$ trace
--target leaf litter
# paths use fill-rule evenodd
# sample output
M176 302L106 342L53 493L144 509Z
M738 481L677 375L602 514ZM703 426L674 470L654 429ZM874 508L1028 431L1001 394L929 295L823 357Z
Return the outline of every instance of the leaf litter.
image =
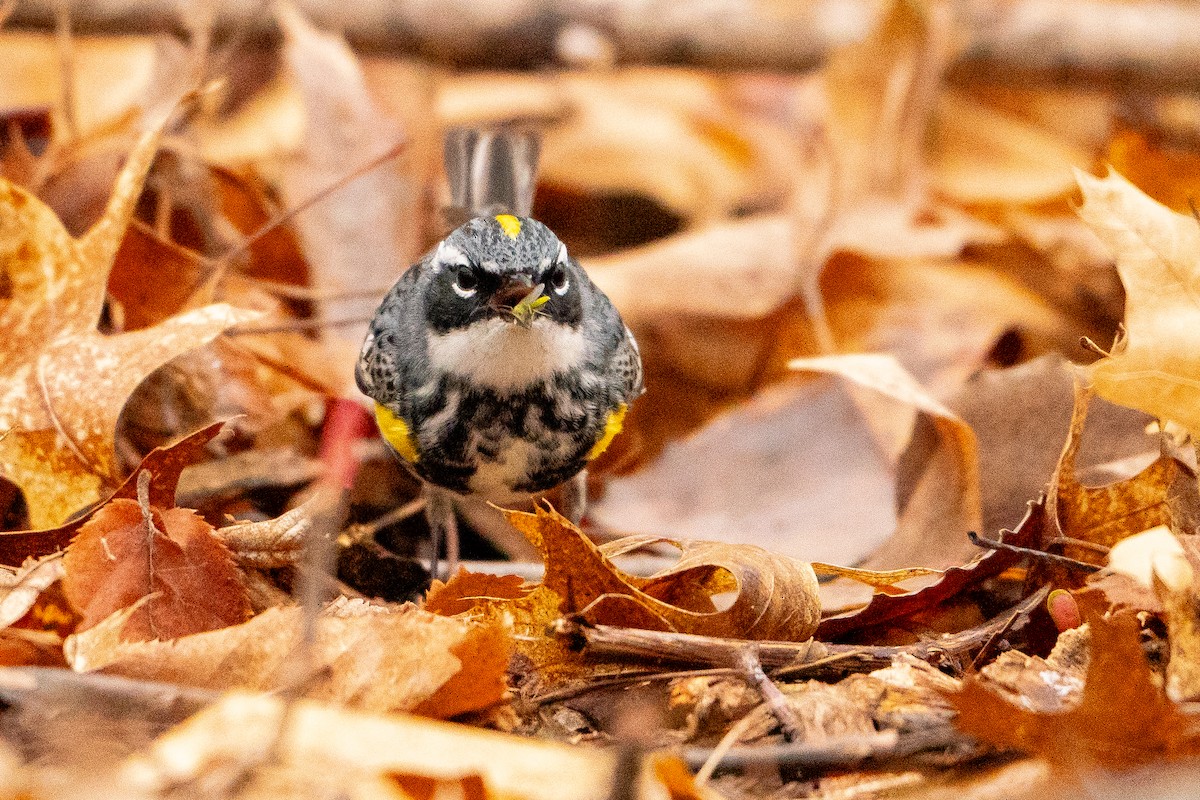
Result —
M985 86L955 73L969 33L943 3L891 2L811 72L751 74L650 66L523 73L434 67L420 57L366 56L286 4L275 9L283 45L212 40L207 11L184 12L190 44L72 38L0 30L0 46L24 67L0 78L0 388L0 690L11 749L0 753L8 796L141 795L173 789L269 796L655 797L1020 796L1191 769L1200 678L1193 322L1197 227L1184 200L1197 174L1194 101L1151 94L1133 115L1110 95L1080 86ZM416 485L366 432L350 388L356 336L386 286L440 237L439 129L496 123L539 130L544 154L534 214L552 223L639 336L649 390L591 476L592 512L576 527L550 507L464 510L467 548L539 553L542 564L476 564L445 582L428 580ZM144 718L105 739L67 713L64 697L101 722ZM160 130L153 112L172 91L205 88ZM118 754L82 771L89 743Z

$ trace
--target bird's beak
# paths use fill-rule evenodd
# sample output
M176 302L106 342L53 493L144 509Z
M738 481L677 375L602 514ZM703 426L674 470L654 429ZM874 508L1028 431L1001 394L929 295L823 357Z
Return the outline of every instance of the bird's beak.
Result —
M531 277L524 275L508 277L504 283L494 292L490 300L491 307L500 312L508 319L528 327L532 322L538 311L549 299L544 293L544 284L533 285Z

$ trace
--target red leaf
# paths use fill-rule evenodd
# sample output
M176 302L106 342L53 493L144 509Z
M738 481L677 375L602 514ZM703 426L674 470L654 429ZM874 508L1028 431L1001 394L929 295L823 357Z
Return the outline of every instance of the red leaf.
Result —
M145 599L123 627L122 636L128 640L164 640L240 624L250 616L251 608L229 550L213 534L213 528L189 509L172 508L165 511L150 509L154 530L150 530L143 510L135 500L115 499L95 513L68 548L64 558L66 573L62 581L68 599L83 617L78 630L86 630L117 611Z

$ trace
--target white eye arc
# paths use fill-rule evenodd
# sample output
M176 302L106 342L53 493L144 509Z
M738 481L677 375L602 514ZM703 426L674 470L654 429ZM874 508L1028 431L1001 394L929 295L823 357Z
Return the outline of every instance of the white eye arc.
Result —
M463 264L456 267L456 275L452 287L455 293L462 298L467 299L476 295L478 290L478 278L467 264Z
M550 279L550 285L553 292L559 296L564 296L568 291L570 287L570 281L564 264L559 264L551 274Z

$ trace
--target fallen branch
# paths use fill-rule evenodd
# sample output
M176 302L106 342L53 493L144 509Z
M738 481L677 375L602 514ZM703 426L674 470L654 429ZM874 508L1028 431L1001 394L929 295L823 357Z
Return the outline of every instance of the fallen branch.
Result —
M725 69L801 71L817 67L832 48L865 38L881 7L870 0L817 0L800 4L719 0L683 5L665 0L529 0L498 13L490 0L446 0L440 3L328 3L317 0L297 0L297 5L321 27L342 31L359 50L418 56L456 65L537 68L548 64L614 60L619 63L692 65ZM947 75L957 83L1084 83L1128 90L1165 91L1200 87L1200 6L1182 2L1111 2L1107 0L1016 0L958 4L956 24L968 43ZM74 0L69 3L73 30L79 33L152 33L182 29L176 0ZM223 3L215 16L218 33L246 37L277 36L264 2ZM56 0L29 0L16 6L9 25L54 30Z
M556 632L592 657L625 660L656 660L670 663L724 667L738 663L748 648L753 648L762 667L777 679L864 672L888 666L895 657L906 654L933 664L955 663L986 646L994 637L1014 627L1017 620L1043 603L1050 587L1044 587L1013 607L982 624L955 634L944 634L937 638L904 646L866 646L825 643L812 640L801 642L748 641L744 640L628 628L606 625L589 625L567 618L558 620Z

